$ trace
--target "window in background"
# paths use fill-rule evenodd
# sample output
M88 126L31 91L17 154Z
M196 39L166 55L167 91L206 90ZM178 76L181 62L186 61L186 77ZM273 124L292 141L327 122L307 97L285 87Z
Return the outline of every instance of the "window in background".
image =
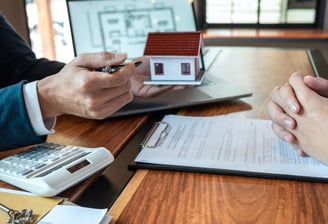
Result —
M26 8L32 49L36 53L37 57L44 57L61 61L66 63L72 60L74 56L74 54L69 26L69 22L67 13L67 9L65 0L26 0ZM53 25L52 27L47 26L40 29L41 23L48 18ZM45 35L51 35L50 38L44 38Z
M219 0L206 0L201 2L203 11L200 15L204 24L202 24L203 28L216 27L302 27L306 28L308 27L319 28L323 23L323 14L322 10L326 0Z

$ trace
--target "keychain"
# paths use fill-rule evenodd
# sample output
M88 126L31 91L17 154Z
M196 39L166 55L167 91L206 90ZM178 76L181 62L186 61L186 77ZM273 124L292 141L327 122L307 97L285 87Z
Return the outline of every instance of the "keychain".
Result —
M33 210L29 209L17 210L11 209L4 205L0 203L0 209L7 213L9 216L9 220L8 218L7 224L33 224L35 218L33 214Z

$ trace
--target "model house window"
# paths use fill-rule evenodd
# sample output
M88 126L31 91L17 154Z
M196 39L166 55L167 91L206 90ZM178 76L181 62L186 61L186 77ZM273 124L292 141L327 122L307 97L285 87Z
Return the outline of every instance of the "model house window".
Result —
M154 63L155 74L158 75L163 75L164 74L164 70L163 65L164 67L163 63Z
M191 73L190 67L190 63L181 63L181 74L184 75L190 75Z
M213 0L206 0L199 3L200 9L201 24L204 28L219 27L271 27L275 28L290 27L315 28L322 28L324 20L324 10L325 0L219 0L221 1Z

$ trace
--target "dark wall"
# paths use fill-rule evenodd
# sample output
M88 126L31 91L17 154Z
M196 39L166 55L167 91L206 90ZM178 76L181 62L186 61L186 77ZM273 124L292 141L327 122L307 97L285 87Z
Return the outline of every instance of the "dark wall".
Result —
M29 32L28 28L27 17L25 7L25 0L0 0L0 12L6 16L9 21L15 28L20 35L24 38L26 42L30 44Z

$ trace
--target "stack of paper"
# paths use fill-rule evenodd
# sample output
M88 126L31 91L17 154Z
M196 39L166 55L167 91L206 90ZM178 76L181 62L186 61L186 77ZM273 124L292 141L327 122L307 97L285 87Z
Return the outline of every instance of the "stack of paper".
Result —
M26 192L6 189L4 188L0 188L0 203L11 209L18 210L28 209L32 209L35 217L35 223L42 224L71 224L75 223L84 224L107 224L111 221L111 217L107 215L107 209L96 209L84 207L76 206L73 203L69 202L62 198L50 198L37 196ZM0 210L0 223L7 223L9 219L9 215L4 212Z
M111 221L111 217L106 215L107 211L107 209L96 209L77 206L65 205L58 205L48 213L38 224L71 224L75 223L82 224L107 224Z
M328 182L328 166L310 157L300 157L294 149L288 144L277 137L274 133L271 127L272 123L270 120L250 119L235 118L222 116L201 117L174 115L166 115L160 124L155 126L148 135L142 145L142 149L135 160L136 164L131 164L130 167L179 170L199 172L206 172L222 174L232 174L252 176L270 177L314 181L321 181Z

